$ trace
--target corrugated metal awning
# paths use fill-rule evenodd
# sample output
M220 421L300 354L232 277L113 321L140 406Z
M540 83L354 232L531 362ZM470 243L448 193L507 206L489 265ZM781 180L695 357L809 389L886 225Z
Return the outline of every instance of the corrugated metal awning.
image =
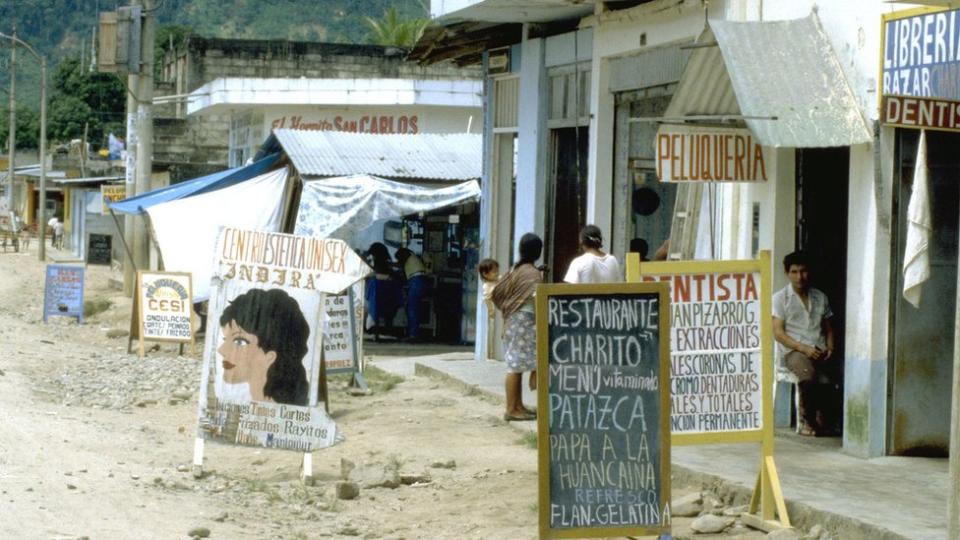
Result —
M832 47L815 14L805 18L783 21L753 22L710 21L710 26L718 47L699 47L694 49L665 117L674 118L711 115L742 116L748 128L763 145L774 147L833 147L868 143L873 138ZM709 32L699 40L707 43L711 36Z
M313 131L278 129L272 135L303 177L331 177L364 174L396 179L462 181L480 178L482 173L482 139L480 134L376 134L329 131ZM268 139L265 148L271 144Z

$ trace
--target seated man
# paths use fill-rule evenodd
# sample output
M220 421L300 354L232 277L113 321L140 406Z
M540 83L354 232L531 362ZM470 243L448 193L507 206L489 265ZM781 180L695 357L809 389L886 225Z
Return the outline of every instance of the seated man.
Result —
M799 251L788 254L783 261L784 270L789 284L774 294L772 303L773 331L776 341L780 344L778 357L784 366L797 377L798 382L800 418L799 432L803 435L823 434L832 428L825 419L827 402L818 391L820 379L824 376L834 351L834 336L831 321L832 313L825 293L809 286L809 262L805 254Z

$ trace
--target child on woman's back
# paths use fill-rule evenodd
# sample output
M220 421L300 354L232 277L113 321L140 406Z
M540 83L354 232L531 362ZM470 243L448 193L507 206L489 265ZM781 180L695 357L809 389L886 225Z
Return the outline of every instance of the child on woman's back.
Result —
M488 316L492 320L495 316L495 307L493 303L492 296L494 288L499 280L499 265L497 261L489 258L481 260L477 268L482 284L482 291L485 304L486 304Z

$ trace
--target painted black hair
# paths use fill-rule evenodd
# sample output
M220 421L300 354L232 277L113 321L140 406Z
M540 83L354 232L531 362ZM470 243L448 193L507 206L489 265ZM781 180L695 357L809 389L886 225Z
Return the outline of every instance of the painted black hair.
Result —
M280 289L251 289L236 297L223 311L220 318L220 325L225 326L232 321L244 331L257 336L259 348L265 352L275 351L276 359L267 371L267 378L263 390L264 395L279 403L307 406L309 399L309 385L302 361L308 350L307 344L310 332L310 328L296 300Z

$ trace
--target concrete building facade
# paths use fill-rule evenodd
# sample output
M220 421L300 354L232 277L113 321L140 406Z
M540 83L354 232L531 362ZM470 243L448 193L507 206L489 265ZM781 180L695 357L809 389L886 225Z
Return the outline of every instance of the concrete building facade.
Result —
M576 248L575 230L589 222L603 229L609 251L622 260L634 238L644 238L652 251L671 235L676 204L699 211L696 241L685 258L742 259L771 250L775 290L786 284L779 262L788 252L804 248L820 262L814 285L826 291L834 305L843 350L843 449L854 456L946 455L950 433L949 415L929 412L950 410L957 263L957 198L942 173L933 181L932 199L953 200L935 207L932 277L920 309L904 305L902 293L906 213L919 131L880 118L881 95L894 92L882 77L885 20L908 14L903 6L867 0L822 3L809 0L657 0L626 2L499 2L495 0L433 1L432 14L445 29L427 37L411 54L422 63L437 58L480 59L485 73L485 174L481 225L482 257L494 257L504 266L514 260L518 237L530 230L544 236L551 281L558 281ZM739 128L763 143L765 181L665 183L658 179L655 141L659 129ZM949 15L943 20L905 24L916 56L933 55L951 27ZM791 81L800 87L824 73L831 75L819 84L843 99L822 99L803 111L795 106L811 96L791 95ZM939 170L953 170L957 164L948 157L952 134L930 136L929 151ZM479 314L477 357L497 356L497 332ZM777 32L797 32L790 47L760 48L746 46L752 39L774 44ZM782 86L778 95L766 95L767 80L744 88L753 68ZM517 41L490 49L491 34L519 33ZM808 54L815 74L795 68ZM960 82L956 71L941 71L941 79ZM829 123L817 115L826 111L845 123ZM758 103L778 114L752 114ZM806 36L820 40L815 52Z
M155 103L160 104L155 115L154 169L169 171L174 182L223 169L233 162L249 157L249 148L259 144L267 137L273 121L288 117L284 124L288 128L296 120L299 125L314 126L328 119L323 115L318 115L309 98L284 94L281 101L268 104L277 111L259 111L251 115L251 105L257 105L257 98L248 94L241 100L229 90L258 81L260 98L281 87L289 89L304 81L314 81L307 94L323 94L316 85L319 81L376 80L431 81L460 81L479 78L480 72L475 68L462 68L446 63L429 66L420 66L403 60L407 52L402 49L369 45L207 38L192 36L176 49L166 53L157 83ZM459 131L466 131L467 114ZM394 129L398 129L401 119L394 118ZM362 121L363 114L346 121ZM277 79L288 81L283 83L269 82Z

